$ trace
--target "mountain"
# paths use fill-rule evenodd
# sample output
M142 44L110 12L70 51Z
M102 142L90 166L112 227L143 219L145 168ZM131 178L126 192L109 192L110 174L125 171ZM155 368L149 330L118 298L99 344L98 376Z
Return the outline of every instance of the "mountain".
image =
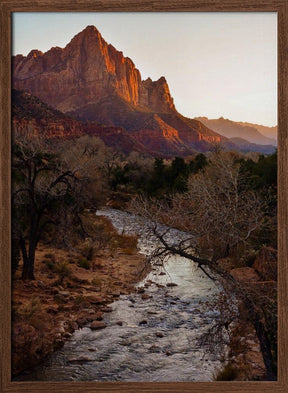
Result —
M276 146L274 145L263 145L251 143L241 138L230 138L230 141L235 145L236 145L241 152L249 152L253 151L258 153L267 154L271 154L275 152Z
M150 110L164 112L175 109L173 101L170 95L168 84L163 76L155 83L149 78L142 82L140 73L131 60L105 41L97 29L93 26L88 26L83 31L76 35L64 49L55 46L45 53L38 50L32 50L27 57L18 55L13 58L13 85L16 89L29 91L43 101L63 112L74 111L81 115L82 112L87 112L87 107L98 103L105 97L116 95L134 106L149 108Z
M56 110L29 93L25 92L21 92L14 89L12 91L12 130L14 134L26 136L42 136L46 138L69 138L78 137L84 134L82 125L76 120L71 118Z
M246 126L252 127L256 129L263 135L269 138L274 140L274 143L277 142L277 136L278 128L277 126L271 127L261 125L253 123L241 122L237 122L240 124Z
M162 77L155 81L150 78L142 81L140 73L131 60L105 41L95 26L87 26L84 30L75 36L65 48L54 47L45 53L35 49L26 56L20 55L14 56L12 60L13 80L13 88L22 92L18 97L26 100L26 111L35 115L35 119L17 119L17 128L22 127L22 132L44 133L52 137L69 137L87 133L99 136L110 146L115 146L125 152L135 150L163 157L182 156L210 150L213 144L220 144L227 149L238 150L238 145L197 119L190 119L183 116L176 110L166 79ZM41 120L37 119L36 113L41 105L46 105L47 113L41 114ZM30 110L28 96L22 96L30 93ZM41 124L46 121L45 127Z
M99 137L105 142L107 146L116 148L124 153L128 153L132 151L137 151L142 153L151 154L143 145L136 140L123 129L119 127L111 127L93 122L82 122L68 116L44 103L38 98L29 93L12 89L12 129L14 135L29 136L41 136L47 139L66 139L77 138L86 134Z
M82 136L86 134L99 137L102 139L107 146L112 147L126 153L133 151L160 157L185 156L199 151L191 147L194 143L185 143L179 137L179 132L163 121L158 115L150 114L150 120L146 125L138 118L138 126L142 131L132 133L123 128L99 123L94 121L83 121L75 119L50 106L31 94L24 91L19 91L12 89L12 127L14 135L30 136L41 136L52 139L69 139ZM205 141L202 141L202 146L199 142L199 148L205 147Z
M270 127L268 127L247 123L237 122L221 117L218 119L209 119L206 117L197 117L196 119L200 121L208 127L218 133L228 138L240 138L244 139L249 142L256 144L265 145L276 145L276 138L269 138L261 133L260 130L265 130ZM273 130L272 133L273 136Z
M206 127L198 121L185 118L176 111L166 79L162 77L157 81L153 81L149 78L142 82L140 73L130 58L125 57L111 45L106 43L97 29L93 26L89 26L74 37L65 48L54 47L45 53L33 49L28 56L17 55L13 59L13 85L15 89L27 91L46 103L69 116L82 121L96 121L111 127L121 127L152 151L157 151L161 154L171 155L176 154L184 155L199 151L205 151L211 147L211 143L229 143L226 139Z

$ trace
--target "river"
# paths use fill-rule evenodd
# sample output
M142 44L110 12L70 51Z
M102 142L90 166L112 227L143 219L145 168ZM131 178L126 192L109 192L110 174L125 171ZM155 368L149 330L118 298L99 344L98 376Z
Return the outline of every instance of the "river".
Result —
M153 269L144 280L137 284L139 288L145 286L145 293L150 297L143 301L141 293L120 296L118 300L111 304L113 311L104 315L104 322L108 325L104 330L92 331L88 326L74 332L71 338L43 364L35 368L19 380L64 381L202 381L211 381L217 370L223 366L223 357L225 357L225 349L207 347L200 339L211 325L217 323L219 312L206 305L215 300L220 289L192 263L186 259L173 256L168 259L164 268ZM138 245L141 253L149 256L155 248L156 240L149 232L149 221L119 210L108 209L99 211L98 215L104 215L110 219L117 230L122 233L133 233L139 236ZM172 229L169 233L170 241L174 242L185 237L185 233ZM178 284L173 286L168 283ZM121 320L122 326L118 324Z

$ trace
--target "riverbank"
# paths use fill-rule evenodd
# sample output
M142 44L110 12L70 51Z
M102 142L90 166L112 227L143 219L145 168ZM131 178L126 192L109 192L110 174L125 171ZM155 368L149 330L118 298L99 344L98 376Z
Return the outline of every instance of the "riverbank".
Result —
M89 220L101 225L105 234L109 237L109 242L101 244L91 257L87 259L87 246L84 241L82 246L71 249L57 248L44 243L40 244L36 253L35 266L35 280L27 282L21 280L21 262L13 279L12 298L12 317L13 321L12 330L13 337L12 362L12 374L15 375L38 364L54 351L63 345L75 330L82 327L88 323L95 321L94 326L100 328L105 326L102 321L103 314L112 311L107 305L117 299L122 294L128 294L134 291L135 285L148 273L149 269L143 255L138 253L136 236L119 235L106 218L89 214Z
M219 312L207 308L207 302L212 301L219 289L199 270L192 266L187 259L179 257L169 257L163 269L157 265L142 281L136 294L122 296L111 304L112 312L104 313L102 321L95 321L96 326L103 322L108 326L104 329L91 330L92 324L82 329L76 331L64 347L54 353L47 362L25 374L21 373L16 380L39 381L150 381L212 381L214 371L221 367L223 360L223 352L218 350L208 350L207 344L201 344L201 338L219 318ZM149 256L155 248L155 238L149 229L151 223L129 213L118 210L106 209L97 213L108 218L119 233L126 233L133 237L136 233L139 237L138 245L143 254ZM171 228L170 240L181 239L185 234Z
M38 251L36 271L37 281L25 284L16 277L15 285L14 324L15 343L13 364L19 365L27 358L31 363L25 362L24 367L30 367L61 346L73 331L91 322L91 327L100 331L94 332L89 328L78 331L62 350L51 357L44 367L44 372L32 380L45 380L50 373L51 380L65 380L76 374L80 379L83 372L87 380L113 380L117 378L131 380L147 380L146 370L149 370L149 379L154 380L203 380L203 371L207 380L216 379L215 371L220 370L227 361L227 366L219 372L219 380L263 380L265 375L258 339L250 322L244 319L230 324L230 352L228 358L219 358L213 349L208 353L204 346L199 347L199 339L211 325L219 320L219 312L203 305L218 292L212 282L188 261L180 258L171 258L165 265L165 270L153 271L146 277L149 269L136 248L137 239L135 234L139 235L139 246L143 254L148 255L153 252L155 241L142 218L118 210L109 209L98 212L101 216L89 215L90 220L101 220L103 233L109 235L107 244L97 248L97 252L88 258L90 246L84 242L82 249L65 251L42 244ZM251 277L251 268L234 269L235 278L245 281L257 278L256 286L263 284L255 271ZM134 292L134 284L145 277L141 288L132 297L124 295ZM184 235L173 229L170 234L171 241ZM123 355L123 368L119 362L124 347L129 349L129 354ZM64 359L66 370L63 376L62 360L58 361L59 352ZM205 352L209 358L204 365L200 358ZM258 259L257 271L261 270L263 256ZM227 268L232 274L233 267L230 261L226 260ZM40 281L38 274L42 274L44 278ZM122 299L113 303L123 293ZM97 364L97 376L93 364ZM195 348L203 353L199 356ZM108 357L112 362L106 364ZM112 302L112 308L106 306ZM127 361L130 365L127 370Z
M244 305L240 300L238 311L238 317L230 325L230 333L229 354L226 367L220 371L216 379L219 380L258 381L266 379L266 371L259 341L255 329ZM255 307L263 307L270 319L270 335L273 328L271 324L276 322L273 319L277 313L277 250L264 246L260 251L250 267L247 266L237 267L229 257L220 261L221 267L229 273L242 288L254 301Z

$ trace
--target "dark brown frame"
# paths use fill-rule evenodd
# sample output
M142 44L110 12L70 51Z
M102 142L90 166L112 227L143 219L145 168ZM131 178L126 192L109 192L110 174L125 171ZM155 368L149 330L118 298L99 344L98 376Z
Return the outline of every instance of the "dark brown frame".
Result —
M0 110L0 221L0 329L0 389L3 393L14 392L38 393L43 392L129 392L133 393L150 392L200 392L204 393L213 392L244 392L248 393L267 392L283 393L288 392L288 285L288 207L288 132L288 0L138 0L4 0L0 0L1 19L0 24L1 59ZM10 179L11 115L11 12L39 11L99 11L144 11L148 12L163 11L196 11L247 11L278 12L278 125L279 129L278 138L278 206L278 254L279 268L278 277L279 293L278 297L279 307L278 335L279 345L279 366L277 382L226 382L162 383L71 382L11 382L11 278L10 267L11 249L10 245L11 237L11 231L10 227L11 217Z

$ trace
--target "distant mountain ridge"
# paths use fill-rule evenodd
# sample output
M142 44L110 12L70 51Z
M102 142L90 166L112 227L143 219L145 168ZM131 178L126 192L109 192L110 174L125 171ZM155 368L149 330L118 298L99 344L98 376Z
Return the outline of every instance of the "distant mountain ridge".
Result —
M238 138L234 137L236 138L230 138L230 141L234 143L238 148L241 151L245 153L248 152L256 152L264 154L270 154L274 153L276 149L276 145L262 145L249 142L248 143L246 139Z
M241 124L245 126L249 126L255 128L263 135L274 140L275 141L277 141L277 137L278 127L276 126L268 127L270 126L265 126L253 123L243 122L238 122L238 124Z
M277 127L267 127L251 123L237 122L221 117L217 119L209 119L206 117L196 117L195 119L200 121L208 127L218 133L228 138L240 138L244 139L249 142L256 144L269 145L276 145L277 131ZM262 134L264 132L269 135L274 135L274 137L268 137Z

